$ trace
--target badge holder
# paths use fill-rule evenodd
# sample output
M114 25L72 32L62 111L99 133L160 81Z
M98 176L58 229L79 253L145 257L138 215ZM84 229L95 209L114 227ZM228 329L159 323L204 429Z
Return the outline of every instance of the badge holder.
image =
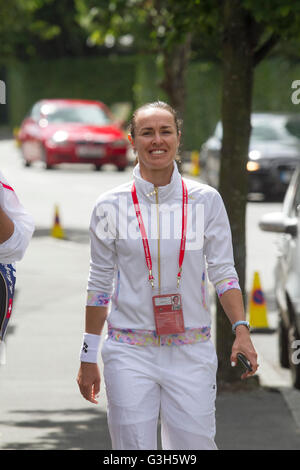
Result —
M179 288L182 272L182 267L185 250L187 223L187 215L188 193L186 185L182 178L182 192L183 196L182 211L182 232L178 264L177 287L168 289L155 291L154 284L154 277L152 273L152 260L147 236L138 200L135 184L133 183L131 191L134 206L141 234L145 254L145 258L149 274L148 279L151 285L153 294L152 299L156 331L158 335L166 335L182 333L185 331L182 304L182 297Z
M162 291L157 289L153 289L153 295L152 299L156 331L158 335L166 335L182 333L185 332L182 303L182 297L178 288L167 288Z

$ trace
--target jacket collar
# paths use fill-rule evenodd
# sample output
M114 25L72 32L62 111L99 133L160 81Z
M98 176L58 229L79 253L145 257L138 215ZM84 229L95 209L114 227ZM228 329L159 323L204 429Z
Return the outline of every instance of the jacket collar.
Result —
M174 197L177 194L182 194L181 176L178 170L176 162L174 160L173 165L174 165L170 183L164 186L159 186L158 191L159 201L162 202ZM155 202L155 194L154 192L155 186L151 183L142 178L140 172L140 168L138 163L133 170L133 176L137 191L138 195L142 196L151 202Z

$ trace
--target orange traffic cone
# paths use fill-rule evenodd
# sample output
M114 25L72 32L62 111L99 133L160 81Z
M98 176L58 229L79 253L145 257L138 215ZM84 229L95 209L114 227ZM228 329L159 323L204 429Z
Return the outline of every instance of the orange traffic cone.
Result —
M269 327L267 315L267 309L265 297L262 289L259 274L256 270L254 273L253 284L249 301L249 307L248 305L249 315L249 321L251 329L251 332L274 332Z
M58 206L56 204L55 209L55 214L54 223L51 230L51 236L55 238L64 239L65 237L64 231L60 223Z

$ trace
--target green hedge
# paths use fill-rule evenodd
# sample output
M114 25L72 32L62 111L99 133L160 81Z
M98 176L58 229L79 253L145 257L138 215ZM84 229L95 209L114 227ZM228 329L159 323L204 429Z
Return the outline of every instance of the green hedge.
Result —
M9 124L17 127L34 102L42 98L71 98L94 99L102 101L109 105L122 101L132 101L132 91L135 80L136 65L134 60L126 57L122 58L112 57L106 58L101 57L89 59L68 58L49 61L34 61L29 63L13 62L8 66L9 100Z

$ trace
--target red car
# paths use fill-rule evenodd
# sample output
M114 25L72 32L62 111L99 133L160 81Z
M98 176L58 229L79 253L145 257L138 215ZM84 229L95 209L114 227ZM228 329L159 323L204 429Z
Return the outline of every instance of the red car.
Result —
M127 155L128 144L123 130L113 118L109 109L102 103L98 101L67 99L46 99L37 102L22 123L17 137L26 166L30 166L33 161L43 160L48 170L54 165L62 163L93 163L98 171L104 163L115 164L119 171L124 170L128 164Z

